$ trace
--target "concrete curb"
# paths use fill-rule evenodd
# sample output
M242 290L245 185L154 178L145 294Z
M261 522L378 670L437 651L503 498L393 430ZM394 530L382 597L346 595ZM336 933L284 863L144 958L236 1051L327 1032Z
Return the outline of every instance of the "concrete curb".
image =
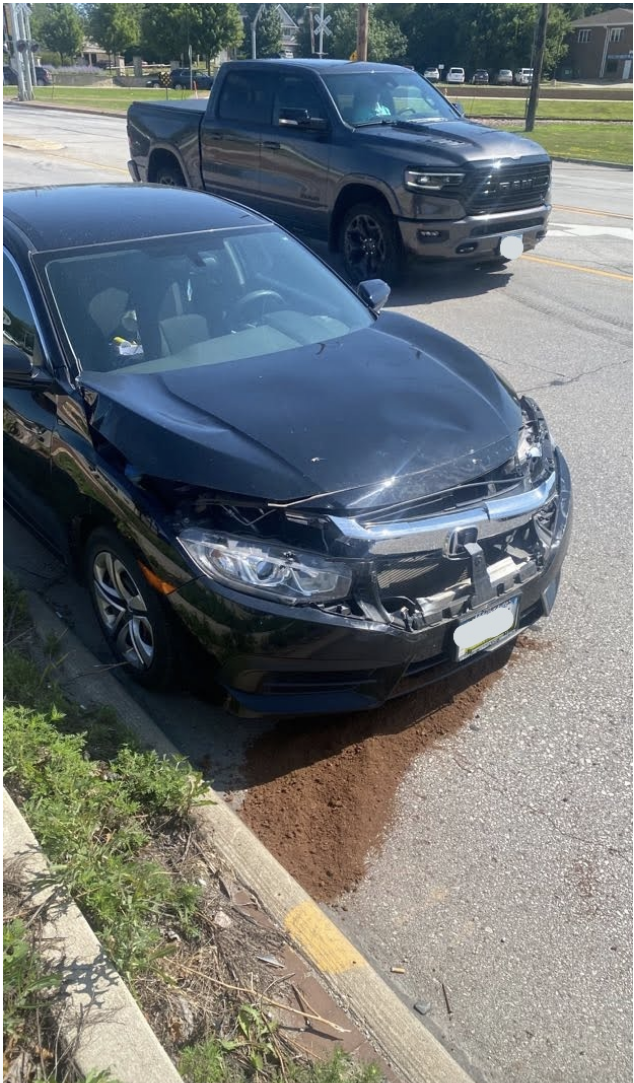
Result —
M633 172L634 166L621 163L608 162L600 160L583 159L559 156L553 155L549 155L553 161L567 162L575 164L590 165L622 170Z
M214 790L210 790L214 803L197 809L194 814L199 830L208 836L220 858L228 864L278 925L283 927L296 948L310 962L326 986L404 1083L474 1083L471 1077L373 969L369 963ZM28 594L34 625L43 639L51 635L62 639L64 654L63 668L67 685L81 687L82 701L110 705L141 742L163 755L178 755L178 750L117 681L37 595Z
M122 979L109 962L97 938L79 910L58 887L37 888L42 876L50 876L50 867L35 838L8 793L3 790L3 859L5 870L12 864L16 876L30 893L30 902L35 907L44 907L41 955L52 967L62 969L64 998L60 1008L54 1007L65 1043L73 1051L72 1060L83 1076L92 1071L108 1071L122 1083L183 1083L182 1078L158 1040Z

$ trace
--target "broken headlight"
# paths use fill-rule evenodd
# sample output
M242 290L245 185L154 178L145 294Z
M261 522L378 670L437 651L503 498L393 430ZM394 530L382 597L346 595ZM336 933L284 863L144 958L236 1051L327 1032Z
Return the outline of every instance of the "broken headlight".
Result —
M291 551L281 546L253 540L234 538L197 529L187 529L178 536L178 541L202 573L231 587L291 605L338 601L347 597L351 586L352 573L346 565L323 558L317 555Z

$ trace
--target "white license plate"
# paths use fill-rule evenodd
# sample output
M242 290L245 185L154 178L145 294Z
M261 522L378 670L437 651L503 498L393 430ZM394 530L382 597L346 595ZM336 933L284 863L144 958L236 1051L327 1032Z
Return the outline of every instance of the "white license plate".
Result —
M454 642L457 648L457 659L461 660L495 643L514 629L517 621L519 598L515 598L490 609L458 626L453 633Z

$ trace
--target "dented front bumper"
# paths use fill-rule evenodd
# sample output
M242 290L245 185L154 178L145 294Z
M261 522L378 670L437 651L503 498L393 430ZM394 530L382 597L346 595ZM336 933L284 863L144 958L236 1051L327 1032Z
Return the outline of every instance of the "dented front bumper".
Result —
M364 614L307 607L289 607L235 592L205 578L195 579L169 596L176 615L213 658L213 679L226 689L228 708L240 716L321 714L371 708L443 677L508 642L552 610L570 537L572 498L569 470L562 454L556 450L554 478L538 495L505 507L503 499L489 502L489 507L442 525L431 519L391 540L384 528L374 539L363 538L363 546L374 545L372 578L376 604L364 607ZM507 634L458 662L453 635L459 623L514 597L519 598L516 624ZM413 597L417 582L415 561L425 559L420 582L435 585L425 595ZM449 551L452 539L459 545L458 553ZM355 533L349 520L345 526L349 535Z

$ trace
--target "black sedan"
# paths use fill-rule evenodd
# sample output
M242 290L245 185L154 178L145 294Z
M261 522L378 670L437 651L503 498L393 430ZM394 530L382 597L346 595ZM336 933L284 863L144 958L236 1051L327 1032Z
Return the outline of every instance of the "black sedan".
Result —
M95 186L10 190L4 200L4 390L5 497L18 514L84 573L99 621L117 659L149 687L169 684L186 658L213 685L225 689L227 706L243 716L313 713L367 708L422 685L511 640L553 607L569 536L571 493L568 469L537 405L514 391L469 348L415 320L383 309L390 289L376 280L352 290L297 241L266 219L240 206L191 191L158 186Z
M477 85L489 85L489 74L487 70L483 69L477 69L474 73L472 77L472 84Z
M168 72L155 74L147 80L146 86L153 87L169 86L173 89L186 89L211 90L214 77L198 69L180 68L176 68Z

